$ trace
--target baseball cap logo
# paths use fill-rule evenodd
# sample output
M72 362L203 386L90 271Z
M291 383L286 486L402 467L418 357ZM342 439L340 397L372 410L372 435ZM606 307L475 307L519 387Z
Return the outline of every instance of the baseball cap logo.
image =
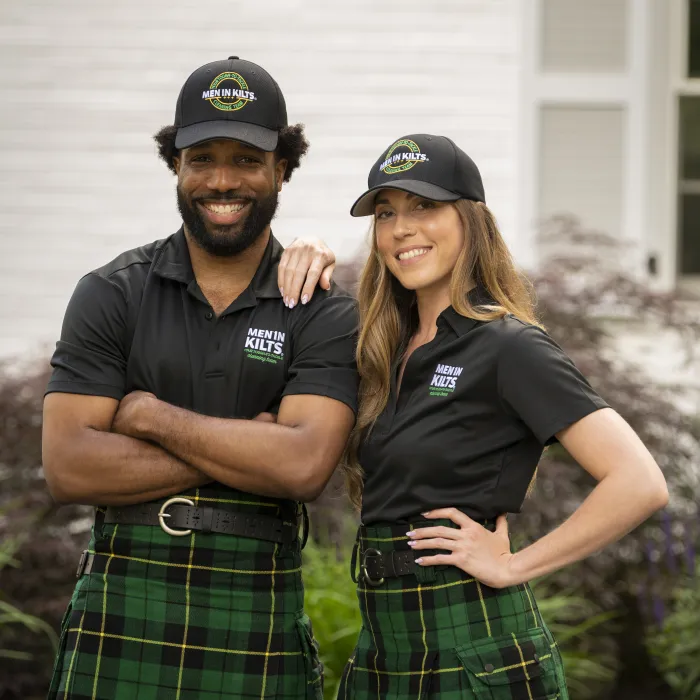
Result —
M234 72L225 72L218 75L211 83L209 90L205 90L202 95L202 99L207 100L216 108L223 111L235 111L241 109L251 101L256 100L254 92L250 91L247 83L243 77L238 73Z
M407 139L401 139L392 145L388 151L384 160L379 166L379 170L389 175L395 174L409 170L419 163L429 161L427 155L421 152L419 147L413 140Z

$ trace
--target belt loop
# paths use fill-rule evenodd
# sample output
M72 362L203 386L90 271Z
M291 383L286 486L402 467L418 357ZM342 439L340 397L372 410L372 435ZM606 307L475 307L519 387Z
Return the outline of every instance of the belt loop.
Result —
M214 508L207 506L201 508L202 524L201 533L211 533L212 531L213 518Z
M425 567L418 564L414 564L415 575L419 583L432 583L436 581L436 571L434 566L429 566ZM417 528L433 526L433 522L422 519L416 523L414 522L410 523L410 529L413 530ZM434 554L433 550L420 551L420 555L424 557ZM416 552L416 556L418 556L419 552Z
M355 540L352 551L351 561L350 568L351 580L356 584L358 583L359 575L357 568L357 564L359 545L359 528L358 533Z
M102 529L104 524L105 516L106 512L104 508L97 507L95 511L94 529L95 537L102 537Z
M84 550L81 555L75 575L76 579L80 579L85 569L89 553L88 550Z
M415 574L417 579L419 583L432 583L436 581L436 572L434 566L422 566L415 563ZM420 552L425 556L427 552Z
M302 527L302 536L301 549L303 550L307 543L309 535L310 524L309 519L308 510L305 503L301 503Z

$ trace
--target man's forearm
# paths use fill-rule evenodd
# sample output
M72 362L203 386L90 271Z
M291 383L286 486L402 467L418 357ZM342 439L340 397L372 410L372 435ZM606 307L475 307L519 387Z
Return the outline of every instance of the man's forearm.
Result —
M158 443L164 448L208 475L214 480L248 492L267 496L308 500L315 499L327 480L319 477L315 462L321 450L314 450L302 429L278 424L251 420L221 419L198 414L158 401L153 407L150 418L144 426L145 437Z
M63 445L53 447L44 456L45 473L52 494L57 501L95 505L125 505L145 502L179 493L185 490L211 481L210 477L164 450L158 446L130 437L89 428L82 428L78 435L66 436Z

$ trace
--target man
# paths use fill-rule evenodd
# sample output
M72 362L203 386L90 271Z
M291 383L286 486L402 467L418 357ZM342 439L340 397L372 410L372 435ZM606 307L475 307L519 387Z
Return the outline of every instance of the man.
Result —
M177 175L177 199L184 226L172 236L126 253L80 280L67 309L45 402L43 437L44 470L55 499L97 506L92 538L78 569L79 581L65 617L50 697L78 699L322 698L322 672L308 619L303 612L303 588L300 576L300 502L317 498L334 469L353 424L357 386L354 358L355 308L352 300L333 289L301 304L282 303L276 276L282 249L269 230L279 192L308 148L302 125L288 126L284 98L277 83L259 66L235 57L201 66L186 80L178 99L174 124L156 134L160 155Z

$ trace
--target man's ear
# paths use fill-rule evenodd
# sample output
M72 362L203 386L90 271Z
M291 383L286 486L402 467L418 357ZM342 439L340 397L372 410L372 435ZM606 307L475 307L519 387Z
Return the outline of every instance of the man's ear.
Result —
M283 186L284 176L286 172L288 161L285 159L280 159L275 165L275 170L277 186L278 192L280 192Z
M175 171L176 174L179 175L179 171L181 163L181 160L180 155L176 155L178 156L173 156L172 161L173 167Z

